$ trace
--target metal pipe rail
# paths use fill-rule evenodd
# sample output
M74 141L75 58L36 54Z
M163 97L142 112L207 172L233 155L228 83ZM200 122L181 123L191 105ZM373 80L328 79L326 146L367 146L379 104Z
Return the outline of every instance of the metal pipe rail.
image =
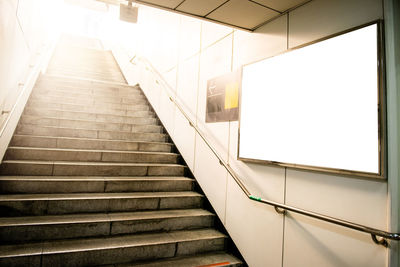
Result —
M274 207L277 213L285 215L287 211L289 211L313 218L362 232L369 233L374 243L387 247L389 246L387 239L396 241L400 241L400 233L393 233L373 228L363 225L332 217L291 206L268 200L255 196L250 192L240 178L227 162L225 162L215 149L212 146L198 127L193 122L172 95L167 92L167 94L171 102L179 109L182 114L197 133L203 140L217 158L219 162L228 172L246 196L251 200L266 204ZM146 66L146 70L150 70L158 76L157 82L161 81L172 93L172 89L161 75L146 58L134 56L130 61L132 64L134 60L141 60Z

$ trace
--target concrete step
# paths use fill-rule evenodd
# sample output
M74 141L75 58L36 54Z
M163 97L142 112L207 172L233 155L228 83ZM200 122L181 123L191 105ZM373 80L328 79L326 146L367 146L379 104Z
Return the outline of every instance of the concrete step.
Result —
M128 123L136 123L140 124L140 120L147 119L156 119L155 113L149 110L145 111L129 111L130 115L126 115L127 112L121 111L122 112L117 111L116 114L112 114L112 111L108 112L104 109L103 113L99 111L82 111L66 110L46 108L36 107L26 107L23 113L27 115L38 116L66 118L79 118L85 120L91 120L95 121L104 122ZM136 121L139 120L139 122Z
M126 82L122 73L118 72L118 67L112 68L105 68L101 71L98 71L97 68L93 68L89 69L85 68L80 68L80 66L72 65L68 65L70 63L66 62L61 64L64 66L62 68L56 67L54 64L50 64L46 72L50 75L62 75L66 76L84 78L91 79L102 80L110 82L115 82L122 83Z
M147 111L137 112L137 116L125 116L105 114L94 113L86 112L66 111L54 109L35 108L31 108L27 107L24 111L23 115L35 116L40 117L48 117L66 119L76 119L97 122L125 123L130 124L157 124L158 122L153 112Z
M95 86L91 87L86 87L70 86L62 84L48 84L36 83L33 92L37 92L43 95L49 94L61 96L68 93L70 97L89 97L108 98L112 100L123 99L127 99L125 103L130 103L130 100L133 99L144 97L143 93L139 87L134 87L126 91L122 91L117 88L107 90L100 87L99 88ZM120 101L124 104L123 100Z
M123 83L126 81L122 75L112 71L104 72L91 71L79 70L81 69L74 70L58 69L54 68L51 68L47 69L47 74L52 75L61 75L74 77L91 79L102 80L110 82L114 82Z
M106 86L101 83L94 83L90 85L84 83L80 84L77 82L73 83L52 81L48 81L38 80L36 83L33 91L46 91L59 92L63 93L65 92L69 92L73 94L79 94L100 96L119 97L127 97L125 98L140 96L144 95L142 91L139 86L131 86L127 88L124 86L109 84Z
M112 193L79 193L57 194L27 194L5 195L0 195L0 210L3 217L32 216L53 215L83 213L118 212L152 210L201 208L203 203L203 196L198 193L190 191L183 191L179 192L146 192Z
M0 265L5 266L39 266L43 267L52 266L87 266L133 262L135 261L166 258L204 253L212 251L220 251L225 249L227 236L213 229L200 229L198 230L192 230L174 231L166 233L159 233L128 235L115 237L99 238L90 238L73 240L51 241L39 243L16 245L0 246Z
M23 160L58 161L72 161L77 162L81 161L86 162L110 162L133 163L167 163L176 164L179 160L180 155L175 153L155 152L131 151L92 150L74 149L46 148L18 147L9 147L6 152L3 160Z
M166 134L158 133L137 133L116 131L96 130L73 128L62 127L46 126L39 126L35 125L21 124L23 125L18 125L15 134L22 135L48 136L59 137L69 137L80 138L99 139L116 140L139 141L162 142L167 141L168 137Z
M24 115L20 117L19 125L29 125L46 126L61 127L74 128L96 130L116 131L125 132L155 133L162 133L163 129L162 126L155 124L158 122L151 124L133 124L125 123L103 122L99 122L87 120L77 119L68 119L51 117L47 117L27 115Z
M138 192L155 192L178 191L193 191L194 183L193 179L181 176L168 176L164 177L160 176L124 177L78 176L0 176L0 194L39 194L62 193L99 193Z
M14 135L10 143L10 146L27 147L35 147L56 148L77 149L108 150L131 151L165 152L171 152L174 144L162 142L138 142L114 140L96 139L77 138L59 137L40 136L24 135Z
M132 91L136 92L140 90L138 86L134 86L123 83L109 82L105 81L72 77L58 75L49 75L41 75L36 84L39 85L46 85L67 86L78 87L82 89L96 90L108 90L115 93L118 92L132 92Z
M149 105L144 105L132 106L131 109L122 109L99 106L98 105L94 106L77 105L73 104L53 103L37 101L28 101L26 107L30 108L55 109L65 111L87 112L92 113L108 114L112 115L129 116L135 116L139 112L152 112Z
M122 234L134 234L148 232L154 232L184 230L214 227L214 223L215 215L203 209L181 209L179 210L167 210L111 213L78 214L56 215L0 218L0 240L8 244L12 243L16 244L26 242L89 237L121 235Z
M52 161L36 161L14 160L4 160L0 166L0 175L17 175L40 176L183 176L184 172L185 166L176 164L134 163L120 163L86 162L74 162Z
M48 101L53 102L72 103L88 105L99 104L118 104L122 106L126 105L141 104L147 104L147 100L143 95L131 96L130 98L116 97L110 97L98 96L94 94L88 95L90 94L72 94L67 92L63 92L54 90L50 90L46 91L42 90L34 90L31 95L30 99L35 100Z
M89 91L87 92L83 91L79 88L69 88L64 90L56 89L52 87L35 87L31 95L35 97L45 96L56 97L65 97L79 99L91 99L99 101L105 103L117 103L132 104L136 104L138 100L146 100L145 96L139 91L134 93L132 92L128 94L122 95L117 95L114 93L105 93L94 91Z
M119 109L130 109L134 105L148 105L147 100L142 97L134 100L131 99L131 103L114 102L106 99L96 98L92 97L92 98L73 97L45 95L37 94L35 93L31 96L30 100L34 101L45 102L69 104L83 105L94 106L99 106L101 105L107 107Z
M109 110L132 111L137 111L150 110L150 106L146 103L131 105L133 104L123 104L101 103L95 103L91 104L81 103L77 103L73 101L63 101L62 98L57 99L48 97L44 97L40 98L31 98L27 104L27 106L32 107L53 108L65 110L87 111L90 110Z
M156 261L148 261L140 263L129 263L112 265L102 266L105 267L202 267L215 267L219 266L230 267L238 267L243 266L243 263L238 259L232 255L225 252L214 252L197 255L194 255L181 257L177 257L165 259L161 259Z
M58 66L58 64L50 64L48 69L50 73L54 72L69 73L78 73L81 75L86 74L90 74L102 76L115 77L123 77L117 65L111 67L105 68L101 66L97 67L98 68L93 68L93 66L80 64L80 65L75 64L71 64L71 62L65 61L63 62L66 63L62 66ZM103 60L102 64L107 64L112 63L112 61Z

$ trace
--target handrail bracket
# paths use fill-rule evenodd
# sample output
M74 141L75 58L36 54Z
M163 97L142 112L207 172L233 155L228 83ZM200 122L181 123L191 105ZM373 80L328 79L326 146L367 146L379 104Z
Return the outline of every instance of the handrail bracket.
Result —
M274 206L275 211L280 214L286 215L286 211L287 212L285 209L281 209L277 206Z
M371 237L374 243L378 244L376 245L381 245L387 248L389 245L386 239L382 237L379 237L379 240L378 238L375 234L371 234Z

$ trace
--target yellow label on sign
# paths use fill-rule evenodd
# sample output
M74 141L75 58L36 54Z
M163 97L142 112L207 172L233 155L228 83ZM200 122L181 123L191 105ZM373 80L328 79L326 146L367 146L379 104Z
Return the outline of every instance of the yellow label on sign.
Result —
M225 104L224 108L227 109L237 108L238 106L238 92L239 86L237 82L231 82L233 83L228 83L225 88Z

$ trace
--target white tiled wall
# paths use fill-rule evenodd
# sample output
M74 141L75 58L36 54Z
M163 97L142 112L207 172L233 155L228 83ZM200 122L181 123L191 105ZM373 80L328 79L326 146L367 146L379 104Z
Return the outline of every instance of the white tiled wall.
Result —
M48 37L48 27L49 11L43 8L46 7L51 9L53 4L48 0L33 1L25 0L2 0L0 3L0 94L0 106L5 103L5 110L9 110L14 104L19 93L18 83L23 83L29 71L28 66L35 63L38 56L37 53L40 51Z
M163 59L172 62L159 62L160 58L154 60L153 64L176 91L177 99L191 118L195 121L219 153L241 177L255 195L274 201L382 229L387 229L388 216L387 209L387 182L367 180L241 162L237 160L238 122L205 123L206 97L206 84L209 79L234 70L242 66L283 52L287 49L360 25L383 18L382 0L313 0L307 4L270 22L253 33L236 30L223 26L163 12L144 7L145 13L158 14L151 17L162 25L152 22L153 31L147 40L157 40L159 45L150 45L137 53L154 57L164 53ZM276 213L272 207L248 200L202 140L188 124L178 110L167 106L161 98L161 90L141 77L141 85L157 110L171 114L159 114L165 125L211 203L244 257L250 266L318 267L323 266L387 266L387 249L374 244L369 235L291 213L285 217ZM175 42L177 35L179 42L176 69L178 75L166 71L165 67L175 61ZM172 34L166 38L165 34L161 30Z

